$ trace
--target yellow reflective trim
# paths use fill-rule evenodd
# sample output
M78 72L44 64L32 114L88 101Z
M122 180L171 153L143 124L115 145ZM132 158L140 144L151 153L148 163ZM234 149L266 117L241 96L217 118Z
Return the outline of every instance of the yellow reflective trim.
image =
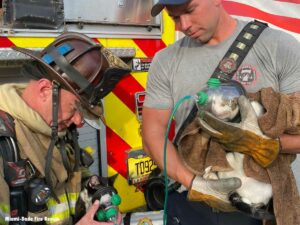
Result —
M0 218L0 224L3 225L8 225L9 223L9 221L6 221L5 218L1 217Z
M43 48L50 44L50 43L54 41L54 38L44 37L9 37L9 40L15 44L16 46L26 48Z
M50 208L56 205L61 204L68 201L67 200L66 194L64 194L59 196L58 197L59 201L60 199L60 203L57 203L55 199L51 197L48 201L47 204L48 208Z
M75 206L70 208L70 213L73 215L75 215Z
M140 125L137 119L136 114L131 111L116 95L111 92L104 99L104 103L105 107L104 114L107 126L109 127L120 137L132 148L136 148L142 146L141 135L140 137L139 131Z
M75 193L77 192L73 193L68 193L68 197L67 199L67 194L63 194L58 197L58 198L60 201L60 203L67 202L69 198L70 201L77 201L78 197L79 197L79 193ZM55 200L54 198L50 198L47 204L49 208L50 207L54 205L57 205L58 204Z
M77 200L79 196L79 193L73 192L75 193L68 193L69 199L73 200Z
M50 214L47 219L48 220L47 223L50 224L58 222L60 220L64 220L69 218L70 216L70 211L69 206L67 201L62 202L62 200L60 204L53 204L53 202L51 202L51 203L52 206L50 208L48 204L49 215ZM65 198L67 196L61 196L60 200ZM54 202L56 203L55 200Z
M68 215L67 215L69 218L69 212L70 210L71 214L75 214L75 208L77 200L79 196L79 193L68 193L68 199L66 194L64 194L58 197L60 201L59 205L53 198L50 198L47 204L51 217L53 217L54 214L54 218L56 217L55 215L60 214L67 210L68 211ZM68 201L69 199L69 203Z
M47 224L51 224L56 223L59 221L67 220L71 217L70 216L69 210L65 210L65 211L58 213L52 215L47 217Z
M175 41L175 24L173 20L169 17L167 12L165 11L167 10L163 10L163 27L162 40L166 45L167 46L174 43Z
M10 216L10 206L6 204L2 203L0 203L0 224L7 225L9 221L8 220ZM7 218L7 221L4 219Z
M69 207L68 202L63 202L65 203L58 204L51 207L48 207L49 213L51 215L65 211L66 209L69 210Z
M10 212L10 208L9 205L2 203L0 203L0 210L5 214L6 214Z
M79 193L70 193L68 194L69 198L70 208L71 214L75 214L75 209L76 203L78 199L79 195Z

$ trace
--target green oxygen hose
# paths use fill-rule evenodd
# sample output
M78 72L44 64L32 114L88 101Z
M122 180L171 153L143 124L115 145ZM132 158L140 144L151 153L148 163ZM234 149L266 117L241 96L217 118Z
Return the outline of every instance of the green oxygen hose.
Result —
M163 224L166 225L166 215L168 196L168 186L167 167L167 157L166 153L168 138L169 133L172 120L178 108L184 101L190 99L194 99L198 97L196 96L186 96L182 98L175 104L175 105L170 117L168 121L166 132L164 140L164 163L164 168L163 175L164 173L165 190L164 209L163 220Z

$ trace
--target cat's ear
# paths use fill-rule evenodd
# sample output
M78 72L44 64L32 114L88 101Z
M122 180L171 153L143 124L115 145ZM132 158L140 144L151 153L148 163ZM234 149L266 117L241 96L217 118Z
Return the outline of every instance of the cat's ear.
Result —
M118 175L118 173L115 174L115 175L108 177L99 177L101 184L105 186L113 186L114 183Z
M109 177L108 176L109 184L113 186L114 183L116 179L119 174L117 173L115 174L113 176Z

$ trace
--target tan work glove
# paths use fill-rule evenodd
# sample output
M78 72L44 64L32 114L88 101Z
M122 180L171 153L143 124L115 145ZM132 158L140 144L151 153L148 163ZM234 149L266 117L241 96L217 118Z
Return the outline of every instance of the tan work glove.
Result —
M235 123L225 122L217 118L210 113L202 111L199 118L200 125L202 129L218 141L226 150L231 151L243 153L249 155L261 166L266 167L270 165L277 157L279 153L280 145L278 139L272 139L264 135L259 127L257 119L256 114L249 100L244 96L240 96L238 100L241 116L241 123Z
M189 190L188 195L188 199L192 201L200 201L204 202L213 208L225 212L229 212L237 210L231 205L229 199L229 194L237 189L241 186L241 180L235 177L231 178L212 180L214 179L205 179L200 176L195 176L192 182L191 188Z

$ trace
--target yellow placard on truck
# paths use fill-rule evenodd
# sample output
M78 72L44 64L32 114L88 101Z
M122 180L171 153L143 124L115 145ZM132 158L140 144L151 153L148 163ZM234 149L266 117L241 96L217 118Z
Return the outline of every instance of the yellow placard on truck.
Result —
M139 150L131 150L128 154L127 164L128 178L129 184L140 185L144 184L148 179L148 178L151 173L158 166L154 163L153 159L143 153L145 152L141 149Z

